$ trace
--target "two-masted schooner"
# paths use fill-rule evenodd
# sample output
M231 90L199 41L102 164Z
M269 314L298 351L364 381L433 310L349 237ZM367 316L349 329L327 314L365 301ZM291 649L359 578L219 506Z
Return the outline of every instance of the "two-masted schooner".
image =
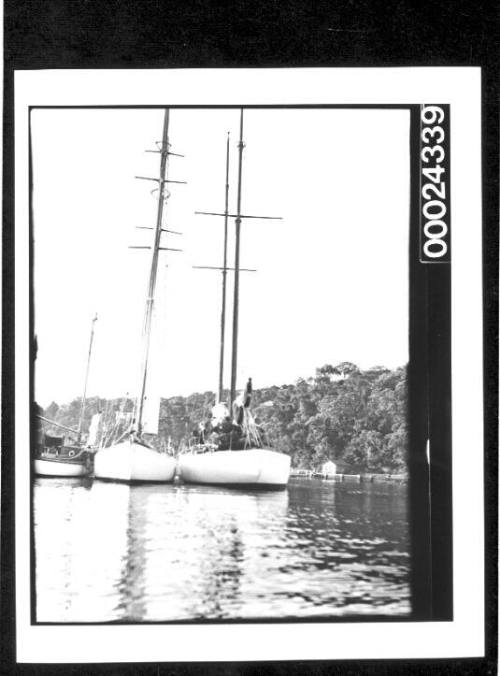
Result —
M287 484L290 473L290 456L268 448L263 430L256 425L250 410L252 391L251 378L247 384L245 390L236 398L238 341L239 293L240 256L240 231L242 218L258 218L275 219L271 217L246 216L241 213L243 136L243 109L241 109L240 122L237 205L236 215L228 213L229 138L227 142L225 208L224 213L196 212L224 217L224 252L222 274L221 342L219 372L219 400L213 408L212 419L208 424L209 439L202 439L190 451L180 455L178 461L178 473L185 482L192 483L237 486L282 487ZM231 268L227 268L227 221L229 217L235 217L235 242L234 279L232 354L230 404L229 410L223 401L223 370L226 274Z
M130 427L118 442L97 451L94 463L94 476L99 479L130 482L168 482L174 479L176 464L175 458L152 447L144 437L144 414L148 376L148 365L155 293L160 251L169 248L161 246L162 233L166 231L163 222L163 208L168 196L166 183L184 183L180 181L173 181L168 178L169 156L177 154L170 151L169 134L169 108L164 112L163 135L157 151L160 155L160 174L158 179L146 179L158 181L158 207L153 242L142 337L142 354L139 390Z

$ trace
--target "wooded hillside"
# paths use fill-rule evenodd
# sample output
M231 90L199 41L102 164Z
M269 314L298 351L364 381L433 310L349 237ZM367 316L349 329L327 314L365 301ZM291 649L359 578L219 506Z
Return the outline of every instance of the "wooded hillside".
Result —
M252 412L275 449L292 455L292 466L299 468L318 469L327 459L336 462L341 472L345 466L356 472L406 472L408 439L407 424L407 387L406 368L391 370L379 366L363 372L353 364L345 362L336 366L326 365L316 369L316 375L307 379L299 379L297 383L254 390ZM213 391L183 397L179 396L161 400L159 434L154 444L164 445L169 437L175 448L186 445L199 423L210 417L210 411L216 399ZM107 400L94 397L87 401L83 431L87 430L93 414L101 410L105 419L115 421L117 411L132 412L133 404L132 400ZM61 406L53 403L44 411L47 417L71 427L77 427L81 400L76 398L70 404Z

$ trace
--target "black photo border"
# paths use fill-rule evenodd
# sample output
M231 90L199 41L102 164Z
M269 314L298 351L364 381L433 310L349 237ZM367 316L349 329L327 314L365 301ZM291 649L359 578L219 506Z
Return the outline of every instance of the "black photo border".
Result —
M251 32L245 31L245 13L239 6L232 17L221 23L218 14L206 21L210 8L181 3L168 6L145 0L142 8L130 0L122 0L119 15L110 20L111 5L90 7L84 0L78 0L70 6L62 0L49 0L37 7L29 0L5 0L5 17L3 211L2 442L2 603L0 608L3 634L0 650L1 667L24 674L112 673L128 674L143 673L280 674L381 673L385 674L496 673L497 642L498 434L498 47L495 43L495 30L498 26L498 6L492 0L417 3L387 3L382 7L365 2L336 5L321 0L315 12L309 10L306 3L288 2L276 19L258 3L251 9ZM14 470L11 451L14 447L14 268L14 91L13 82L15 69L66 68L190 68L197 67L334 67L477 66L482 68L483 192L483 257L485 480L486 657L473 659L328 661L245 664L156 664L15 665L14 568ZM102 10L106 16L103 23L93 20Z

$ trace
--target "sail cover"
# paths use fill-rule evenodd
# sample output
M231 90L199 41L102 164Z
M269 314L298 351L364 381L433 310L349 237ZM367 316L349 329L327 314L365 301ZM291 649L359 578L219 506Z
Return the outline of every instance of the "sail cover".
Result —
M93 446L97 445L97 441L99 429L99 425L101 417L101 413L97 413L93 415L91 421L87 441L87 446Z
M151 394L144 399L143 418L143 431L144 433L157 435L159 427L160 403L160 396Z

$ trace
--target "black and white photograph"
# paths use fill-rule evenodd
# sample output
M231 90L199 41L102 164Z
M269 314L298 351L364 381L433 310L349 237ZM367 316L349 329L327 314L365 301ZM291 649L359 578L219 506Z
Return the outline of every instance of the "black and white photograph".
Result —
M467 517L456 502L465 461L455 448L472 440L478 428L457 436L456 427L464 424L462 396L455 389L464 373L450 367L468 348L453 341L452 308L460 285L453 262L464 254L463 235L454 236L466 212L458 186L465 180L455 161L465 151L476 168L478 156L462 149L459 130L478 119L458 93L458 73L440 99L427 87L425 73L379 78L361 72L357 91L337 74L294 73L302 88L267 72L259 87L247 73L251 96L227 73L163 73L149 77L166 85L148 97L149 86L132 74L106 96L106 77L44 89L44 75L18 79L18 220L28 225L18 245L28 242L29 255L18 269L24 294L17 324L23 328L25 391L16 415L27 414L23 439L29 439L21 459L16 449L17 555L24 562L17 589L18 618L35 653L54 657L62 649L65 662L82 660L77 636L97 637L97 661L131 661L134 648L144 661L159 660L159 636L175 636L165 660L179 660L191 639L201 637L194 659L344 658L350 650L374 658L385 649L381 637L388 631L395 637L391 651L417 655L416 637L433 634L435 627L464 627L463 618L478 617L481 606L470 612L456 589L464 590L462 517L473 523L481 509L481 450L468 472ZM242 646L250 635L267 635L254 658ZM210 76L212 94L186 94ZM72 637L73 653L56 642L63 635ZM453 322L465 321L466 302L453 314ZM477 549L466 554L479 566L481 531ZM430 656L439 654L439 642L425 644ZM476 599L481 575L466 591ZM478 646L482 624L468 636ZM477 81L471 72L465 79L474 94ZM211 640L224 629L225 646ZM122 636L141 636L140 647Z
M408 492L407 360L408 356L409 112L401 110L269 109L167 109L163 110L49 109L32 111L34 307L37 348L34 377L39 437L34 452L35 619L42 622L309 618L348 615L406 616L411 612ZM388 173L393 177L390 209L384 191Z

